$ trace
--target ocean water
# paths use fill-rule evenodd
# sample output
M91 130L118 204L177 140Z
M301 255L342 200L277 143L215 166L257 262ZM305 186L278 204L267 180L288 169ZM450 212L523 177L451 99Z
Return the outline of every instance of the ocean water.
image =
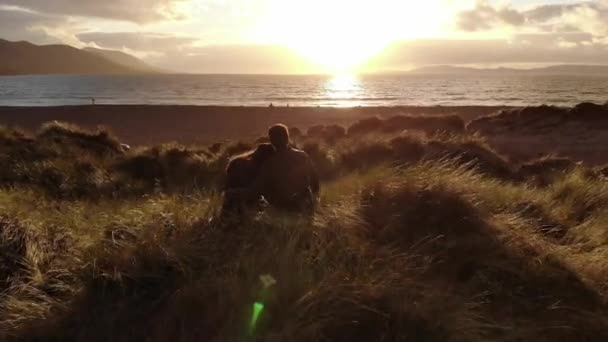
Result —
M378 106L413 105L534 105L546 104L569 106L585 101L604 103L608 101L608 77L603 76L477 75L473 76L457 75L405 75L327 76L250 75L170 75L114 76L66 75L0 76L0 106L46 106L90 104L93 97L97 104L163 104L196 105L267 106L272 103L276 106Z

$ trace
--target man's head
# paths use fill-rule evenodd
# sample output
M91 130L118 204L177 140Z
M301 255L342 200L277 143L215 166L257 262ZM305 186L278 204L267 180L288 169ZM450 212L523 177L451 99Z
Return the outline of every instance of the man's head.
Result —
M268 132L269 138L272 145L278 150L284 149L288 147L289 141L289 133L288 129L285 125L281 124L276 124L271 126Z

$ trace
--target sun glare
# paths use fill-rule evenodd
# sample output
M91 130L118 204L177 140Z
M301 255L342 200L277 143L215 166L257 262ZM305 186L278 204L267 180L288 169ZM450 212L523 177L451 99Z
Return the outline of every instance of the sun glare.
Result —
M437 25L439 0L430 0L424 3L413 3L393 0L361 1L343 1L309 0L307 1L278 1L273 4L268 33L274 40L291 48L306 59L315 63L327 72L336 74L356 72L368 60L379 53L392 42L398 39L418 37L431 34Z
M352 100L361 96L363 89L358 78L351 74L336 74L327 79L325 86L324 97L329 101L331 106L352 106L354 102Z
M275 27L280 28L282 32L274 32L281 42L309 60L319 65L329 73L341 73L353 71L361 64L384 48L390 41L392 37L387 32L387 26L379 23L378 17L366 12L366 7L353 2L311 0L313 1L291 2L289 8L279 5L275 10Z
M326 85L326 91L330 94L348 93L359 90L359 83L358 79L354 76L350 74L337 74L329 79Z
M287 46L291 47L301 55L318 64L328 71L334 73L354 72L361 64L381 51L387 45L379 40L355 39L342 34L330 35L328 34L326 39L319 39L313 40L305 38L299 40L295 40Z

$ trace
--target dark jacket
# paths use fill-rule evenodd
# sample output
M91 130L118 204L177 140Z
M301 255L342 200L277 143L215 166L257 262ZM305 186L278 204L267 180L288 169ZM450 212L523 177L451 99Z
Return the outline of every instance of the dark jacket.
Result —
M281 209L300 211L300 210L312 208L319 194L319 180L315 169L309 156L303 151L289 147L285 149L277 151L275 155L268 159L261 169L252 187L252 195L263 195L270 204Z

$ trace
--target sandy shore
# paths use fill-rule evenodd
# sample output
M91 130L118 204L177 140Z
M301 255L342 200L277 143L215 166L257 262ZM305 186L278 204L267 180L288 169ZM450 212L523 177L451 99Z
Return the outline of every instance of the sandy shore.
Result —
M29 131L35 131L42 123L55 120L73 123L84 127L93 128L100 125L107 127L129 144L148 144L175 141L186 144L195 143L207 143L219 140L251 137L263 134L269 125L279 122L292 126L304 128L317 124L327 124L334 123L346 125L363 117L374 116L389 116L401 114L424 114L431 115L454 114L461 116L466 121L495 112L505 107L468 106L464 107L416 107L410 106L388 107L323 108L311 107L277 107L273 108L261 107L133 105L88 105L82 106L37 107L0 107L0 124L20 127Z

